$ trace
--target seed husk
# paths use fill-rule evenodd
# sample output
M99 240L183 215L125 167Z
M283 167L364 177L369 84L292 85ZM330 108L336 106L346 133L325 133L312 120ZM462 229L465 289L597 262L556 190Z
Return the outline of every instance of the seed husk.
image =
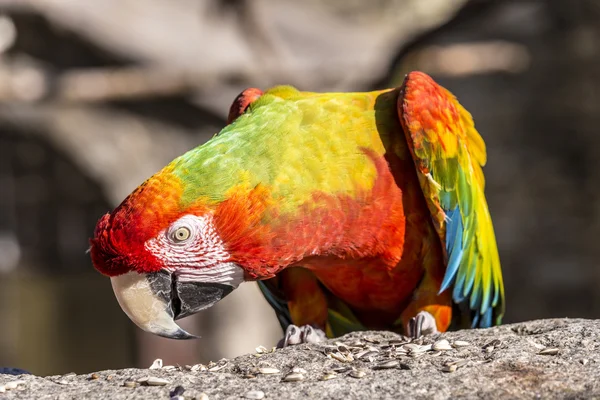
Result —
M209 368L208 367L208 372L217 372L223 369L227 366L227 364L226 362L222 364L217 364Z
M150 376L152 377L147 377L142 383L148 386L164 386L170 384L170 381L167 380L162 378L156 377Z
M358 352L355 356L356 359L361 359L375 356L379 353L377 352L376 352L368 350L364 350L359 353Z
M277 374L280 373L280 370L276 368L268 367L262 367L258 369L258 371L259 373L265 375Z
M265 394L263 391L257 390L252 390L248 392L243 396L247 399L256 400L260 400L264 398Z
M292 373L296 373L307 374L307 371L304 369L300 367L293 367L291 371Z
M365 376L366 376L366 371L362 369L354 369L350 371L349 376L353 377L354 378L361 378Z
M20 385L24 385L26 381L22 380L15 380L17 381L12 381L5 384L4 385L5 389L7 390L11 390L15 389Z
M455 340L452 344L453 347L465 347L470 345L470 343L466 341L458 340L456 342Z
M155 359L151 366L150 365L149 369L159 369L163 367L163 360L159 358L160 359Z
M330 372L325 372L319 379L319 380L324 381L330 380L335 378L339 375L338 374L332 371L328 371Z
M537 354L544 355L556 355L559 353L559 349L557 348L547 348L542 350Z
M328 356L329 357L341 362L347 362L349 361L345 356L338 352L333 352L335 353L329 353Z
M203 392L201 393L197 396L197 400L209 400L209 398L207 394Z
M447 365L442 368L443 373L444 372L447 372L452 373L450 372L455 372L457 369L458 368L456 364L450 364L452 365Z
M261 345L255 348L256 353L260 354L264 354L269 352L268 351L267 348Z
M388 360L390 361L386 361L379 363L372 368L376 369L390 369L399 366L399 361L397 360Z
M451 350L452 348L448 340L444 339L442 339L440 340L435 342L432 347L434 351L435 350L438 351L442 351Z
M283 381L288 382L296 382L304 380L305 378L304 374L292 372L284 377L283 380Z
M100 376L96 373L92 373L89 378L91 380L96 380L100 378Z
M124 387L130 388L134 388L139 385L138 384L138 383L134 381L125 381L123 384Z

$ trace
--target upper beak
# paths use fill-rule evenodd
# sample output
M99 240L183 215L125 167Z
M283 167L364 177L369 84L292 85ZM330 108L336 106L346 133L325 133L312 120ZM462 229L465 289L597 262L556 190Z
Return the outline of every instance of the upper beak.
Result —
M226 267L230 272L221 279L199 273L185 274L172 273L165 270L153 273L143 274L131 272L111 277L112 286L120 306L127 315L137 326L146 331L164 337L176 339L189 339L198 337L187 332L176 324L175 320L185 317L212 306L234 290L243 280L243 270L235 264L231 264Z

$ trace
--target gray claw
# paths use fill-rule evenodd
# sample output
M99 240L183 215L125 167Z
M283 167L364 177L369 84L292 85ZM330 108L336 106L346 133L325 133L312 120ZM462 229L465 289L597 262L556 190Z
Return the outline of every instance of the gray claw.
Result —
M281 348L289 346L294 345L305 343L318 343L325 340L326 336L325 332L318 328L315 328L309 325L304 325L300 327L292 324L287 327L284 337L278 344L277 347Z
M429 312L425 311L421 311L414 317L409 321L407 328L407 332L410 337L416 339L423 335L427 335L431 334L438 333L437 327L435 319Z

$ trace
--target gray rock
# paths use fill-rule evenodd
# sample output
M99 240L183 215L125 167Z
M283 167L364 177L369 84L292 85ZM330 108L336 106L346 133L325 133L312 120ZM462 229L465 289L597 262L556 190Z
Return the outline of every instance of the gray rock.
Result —
M148 370L134 369L103 371L96 373L97 379L90 379L90 374L69 377L69 385L56 385L60 377L42 377L26 375L18 377L25 383L2 394L5 399L27 398L94 399L101 398L126 399L169 398L169 394L178 386L185 388L185 399L200 398L203 392L211 399L243 398L249 392L264 392L264 398L307 399L405 398L418 399L513 398L591 398L600 396L600 320L566 319L551 319L508 325L482 330L466 330L431 336L421 339L420 345L429 345L446 338L451 344L461 340L470 344L447 350L436 356L433 349L416 358L396 349L400 336L389 332L356 332L334 340L342 343L352 352L364 351L353 345L364 341L364 345L381 349L371 360L355 358L350 362L342 362L328 356L335 348L332 343L300 345L260 355L252 354L229 360L226 367L215 372L186 370L185 368ZM143 386L125 387L124 381L135 381L148 376L169 380L169 384L162 387ZM267 365L280 370L283 374L259 375L248 380L247 375ZM284 382L281 377L302 369L304 379L296 382ZM15 380L15 376L0 375L0 386ZM350 373L358 370L368 372L360 379L353 378ZM322 380L331 371L337 372L335 379ZM377 368L386 361L390 368Z

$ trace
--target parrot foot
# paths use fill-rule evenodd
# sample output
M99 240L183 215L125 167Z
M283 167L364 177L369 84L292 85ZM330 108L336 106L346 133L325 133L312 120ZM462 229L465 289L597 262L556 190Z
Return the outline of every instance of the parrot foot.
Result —
M300 327L292 324L287 327L284 338L280 340L277 346L279 348L288 347L288 346L306 343L318 343L323 341L326 339L326 335L324 331L318 328L313 327L309 325L304 325Z
M409 321L407 328L408 335L412 338L416 339L423 335L426 335L438 333L436 321L432 314L426 311L421 311Z

